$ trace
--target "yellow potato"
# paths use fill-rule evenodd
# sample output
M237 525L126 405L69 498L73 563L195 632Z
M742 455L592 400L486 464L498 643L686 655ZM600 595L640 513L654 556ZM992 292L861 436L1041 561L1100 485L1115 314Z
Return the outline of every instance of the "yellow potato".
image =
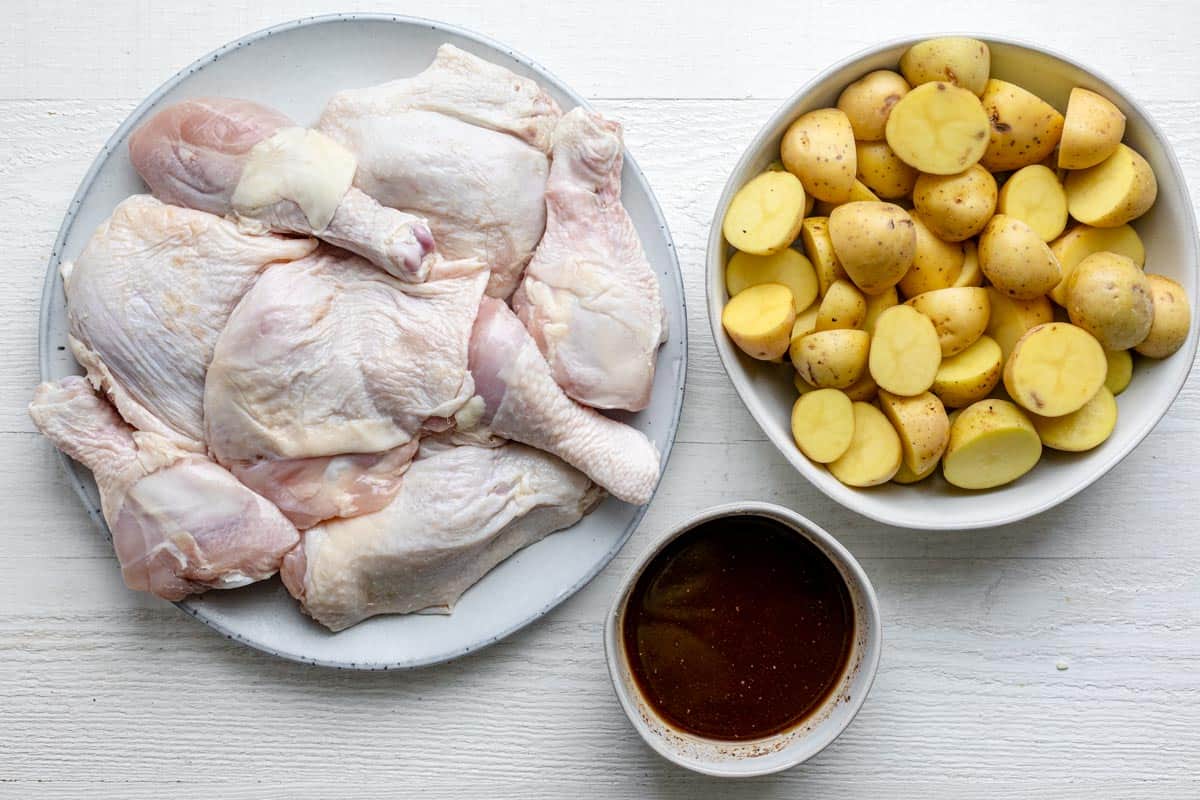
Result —
M1018 219L1026 223L1044 242L1050 242L1060 235L1066 227L1068 217L1066 193L1053 170L1039 164L1021 168L1006 181L999 194L997 209L998 213Z
M950 425L942 401L928 391L914 397L902 397L881 390L879 394L879 405L900 438L904 464L916 475L927 474L942 456L948 442Z
M962 408L987 397L999 382L1003 367L1001 347L990 337L982 336L961 353L943 360L937 371L931 391L942 400L945 406L952 408Z
M1082 329L1067 323L1052 322L1037 326L1027 332L1017 343L1006 363L1004 373L1005 388L1014 401L1031 412L1048 417L1062 416L1077 410L1090 400L1104 383L1107 370L1107 360L1103 349L1095 338Z
M992 287L988 287L990 314L986 335L994 339L1002 350L1002 360L1006 361L1020 338L1029 330L1038 325L1053 321L1054 317L1050 301L1043 296L1027 300L1021 300L1009 297Z
M816 321L815 330L850 329L860 328L866 313L866 302L862 293L846 279L840 279L832 284L820 304Z
M912 264L916 243L913 221L905 211L894 204L878 202L853 202L837 207L829 219L828 230L837 259L851 280L866 294L880 294L896 284Z
M769 360L780 358L788 349L792 328L796 317L793 296L788 286L777 283L766 283L746 289L731 299L725 306L722 313L722 325L736 345L748 355L759 360Z
M1029 416L1044 445L1052 449L1071 452L1080 452L1092 449L1107 439L1115 427L1118 413L1117 405L1112 392L1102 385L1095 395L1079 409L1069 414L1056 417Z
M860 181L880 198L890 200L903 198L911 194L920 173L897 156L885 141L873 141L871 142L856 142L857 176Z
M874 336L870 337L868 365L871 375L880 388L897 395L914 396L923 393L931 387L941 360L941 350L936 330L929 319L909 306L897 305L882 312L876 321Z
M1017 219L1003 215L996 215L987 225L979 239L978 252L981 269L988 280L1000 291L1018 299L1031 299L1044 295L1060 282L1062 273L1057 260L1048 246L1028 225Z
M1151 358L1161 359L1171 355L1177 351L1187 339L1190 326L1190 305L1186 292L1181 285L1170 279L1156 274L1148 274L1154 311L1153 320L1149 334L1135 349L1138 353Z
M805 193L800 181L790 173L769 171L756 176L734 195L724 217L722 228L726 240L738 250L758 255L767 255L780 251L794 241L799 231L805 207Z
M856 179L846 202L871 201L878 201L881 199L873 193L867 186L860 181ZM844 203L829 203L824 201L820 201L814 205L814 214L817 216L828 216L834 208Z
M829 470L838 480L847 485L857 487L869 487L887 482L895 475L902 461L902 451L899 437L884 415L873 406L863 402L854 402L853 406L854 434L849 448L841 457L828 465Z
M897 102L889 116L885 130L887 143L900 159L921 172L944 175L961 173L980 160L988 146L989 119L978 97L965 89L940 81L918 85Z
M1072 170L1085 169L1096 165L1108 158L1116 149L1124 135L1126 119L1123 113L1113 104L1101 95L1083 88L1077 87L1071 90L1057 158L1057 167Z
M847 276L835 252L829 231L829 219L824 217L810 217L803 220L800 234L803 246L817 273L820 294L824 295L834 281Z
M883 139L886 122L892 108L910 89L908 82L898 73L888 70L875 70L846 87L838 98L837 107L846 114L854 133L854 138L859 141L878 141Z
M937 332L943 358L953 356L965 350L983 334L987 327L990 315L990 307L987 290L977 287L952 287L919 294L906 302L931 320Z
M892 479L892 482L903 485L908 485L920 482L935 472L939 462L935 461L925 473L921 474L917 474L912 472L902 460L901 465L896 474Z
M951 485L966 489L988 489L1011 483L1031 470L1040 459L1042 448L1041 440L1029 419L1016 405L1002 399L985 399L963 409L951 425L950 438L942 463L944 476Z
M878 392L878 387L875 383L868 370L864 370L862 376L853 384L843 390L847 396L853 401L860 402L869 402L875 399Z
M952 243L941 240L930 230L925 220L919 215L912 215L915 235L915 248L912 265L899 282L898 287L907 298L926 292L951 287L961 273L965 252L962 243Z
M799 395L803 395L813 391L817 391L817 389L809 384L797 373L793 373L793 383Z
M846 388L857 382L865 370L870 346L870 336L863 331L839 329L815 332L793 341L790 348L790 356L794 368L807 383L818 388Z
M800 179L806 192L821 200L838 203L847 200L856 175L856 163L853 130L845 113L837 109L825 108L806 113L793 122L785 133L781 143L781 158L788 171Z
M808 334L816 331L816 323L820 308L820 303L813 303L806 309L797 315L794 322L790 336L790 341L794 341Z
M861 328L869 333L874 334L875 323L881 313L888 308L899 304L899 295L894 286L877 295L866 295L866 312Z
M731 297L751 286L767 283L780 283L789 287L793 294L795 306L798 311L808 308L817 297L819 288L815 268L804 255L791 248L786 248L772 255L761 256L740 252L733 253L727 264L725 276L727 291Z
M1107 366L1105 384L1108 390L1114 395L1118 395L1126 389L1131 381L1133 368L1132 357L1127 349L1118 351L1106 351Z
M963 264L958 277L954 282L953 287L974 287L981 286L983 282L983 275L979 264L977 246L973 240L963 242L964 253Z
M1123 144L1118 144L1117 148L1107 159L1088 169L1071 172L1066 179L1065 187L1070 215L1078 221L1095 227L1108 228L1120 226L1141 216L1153 205L1157 194L1156 178L1149 164L1140 154Z
M990 51L985 42L965 37L941 37L920 42L909 48L900 59L900 70L911 86L938 81L945 81L968 90L976 95L982 94L990 73Z
M1064 118L1057 110L1040 98L1020 86L996 79L989 79L980 99L986 116L990 119L990 137L980 163L992 172L1014 170L1043 161L1057 147L1063 128Z
M1150 280L1128 257L1106 252L1091 254L1078 264L1072 273L1068 286L1066 308L1072 323L1092 334L1106 350L1125 350L1141 343L1149 335L1154 314Z
M1064 277L1050 292L1052 299L1060 305L1066 305L1067 282L1074 268L1086 257L1098 252L1110 252L1129 257L1139 268L1145 265L1145 248L1136 231L1128 225L1111 228L1096 228L1081 224L1076 226L1050 244L1051 250L1058 261Z
M951 175L920 175L913 188L913 201L915 208L931 231L941 239L950 242L960 242L978 234L996 211L998 196L997 184L993 175L976 163L963 172Z
M839 389L819 389L803 394L793 405L791 416L791 428L794 440L800 450L810 459L819 463L827 463L838 460L849 449L854 433L854 415L852 401Z

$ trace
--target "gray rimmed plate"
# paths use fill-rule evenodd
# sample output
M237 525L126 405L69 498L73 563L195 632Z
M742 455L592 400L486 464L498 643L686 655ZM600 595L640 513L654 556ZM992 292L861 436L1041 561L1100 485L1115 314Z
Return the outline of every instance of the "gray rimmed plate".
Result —
M178 73L141 103L111 137L88 172L71 203L51 255L42 298L39 352L42 379L50 380L82 372L67 350L65 300L58 270L61 260L76 257L95 228L124 197L146 190L127 158L127 136L142 120L165 105L193 96L228 95L269 103L301 122L314 122L327 99L339 89L372 85L419 72L431 61L438 46L446 41L536 80L566 109L587 103L534 61L480 35L432 21L390 15L348 14L306 18L254 33L220 48ZM541 617L588 582L611 560L638 525L645 510L610 499L577 524L513 555L465 593L452 615L379 616L335 635L306 618L276 579L236 591L215 591L180 602L178 607L230 638L284 658L321 665L361 669L409 668L449 660L490 644ZM624 201L659 277L669 318L669 338L660 352L651 407L625 419L655 442L666 460L674 439L682 403L687 348L684 291L673 243L660 209L643 174L627 154L623 179ZM63 456L66 473L94 520L107 533L99 508L99 495L89 472Z

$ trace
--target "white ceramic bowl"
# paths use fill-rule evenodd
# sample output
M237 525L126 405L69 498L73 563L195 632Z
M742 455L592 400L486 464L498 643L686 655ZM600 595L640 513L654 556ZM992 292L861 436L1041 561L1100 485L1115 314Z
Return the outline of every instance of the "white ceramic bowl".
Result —
M878 605L872 585L859 563L834 537L804 517L786 508L767 503L743 502L711 507L685 522L641 556L620 587L605 622L605 650L613 686L622 707L641 737L664 758L694 771L720 777L749 777L782 771L810 759L831 743L846 729L866 699L877 670L882 643ZM855 635L846 670L824 704L804 722L789 730L763 739L735 742L714 740L683 732L663 721L645 700L632 677L621 634L621 621L630 591L653 558L679 536L705 522L724 516L755 515L779 521L816 545L835 564L849 588L855 616Z
M721 235L721 222L734 192L778 157L780 138L790 123L802 113L834 105L843 87L874 69L895 68L901 55L912 43L930 37L917 37L876 46L829 68L784 103L759 132L731 174L716 209L708 243L706 280L708 312L717 350L737 392L766 435L795 468L825 494L850 509L886 524L917 529L963 529L988 527L1016 521L1047 510L1095 482L1137 446L1166 413L1188 376L1195 355L1200 324L1194 319L1186 344L1165 361L1138 360L1131 385L1118 397L1119 421L1113 434L1102 446L1083 454L1067 454L1046 450L1040 465L1018 481L993 490L974 492L953 488L938 474L915 486L890 484L860 490L842 485L825 468L806 459L795 446L789 428L789 412L796 396L789 367L755 361L741 353L722 330L719 315L728 298L723 279L726 260L732 250ZM1156 174L1159 189L1156 203L1149 213L1133 223L1147 247L1146 271L1165 275L1184 285L1195 313L1199 313L1197 269L1198 247L1194 212L1179 164L1161 131L1125 92L1066 57L1032 45L977 35L991 46L992 76L1020 84L1063 111L1071 88L1079 86L1094 90L1114 102L1127 116L1125 142L1146 157Z

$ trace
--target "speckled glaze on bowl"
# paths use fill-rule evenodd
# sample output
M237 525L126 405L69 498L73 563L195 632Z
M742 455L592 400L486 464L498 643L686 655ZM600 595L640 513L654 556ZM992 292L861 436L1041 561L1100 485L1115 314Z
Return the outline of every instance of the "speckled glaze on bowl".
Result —
M670 532L639 558L621 584L605 622L604 642L609 672L617 698L634 727L651 748L670 761L693 771L719 777L750 777L778 772L807 761L829 745L847 728L864 703L875 677L883 644L877 598L868 576L852 555L834 537L803 516L777 505L755 501L716 506L702 511ZM837 568L849 588L855 616L854 640L846 669L833 692L816 712L793 728L762 739L732 742L710 739L681 731L664 721L645 700L632 677L621 633L621 622L631 589L653 558L679 536L701 524L718 518L741 515L761 516L781 523L817 546Z
M932 34L878 45L832 66L787 100L758 133L731 174L716 209L708 241L706 279L708 315L717 350L739 396L769 439L799 472L825 494L853 511L887 524L916 529L977 529L1009 523L1043 512L1079 492L1103 476L1139 444L1166 413L1187 378L1195 356L1200 324L1195 318L1184 347L1163 361L1139 360L1132 383L1118 398L1119 420L1113 435L1097 449L1077 455L1046 450L1040 465L1012 485L974 493L951 486L938 474L914 486L891 484L860 490L842 485L825 468L806 459L793 444L789 424L790 409L796 397L790 367L755 361L739 351L722 329L719 315L728 297L724 284L724 267L731 249L721 235L720 224L734 192L778 157L780 138L790 123L807 111L834 105L843 87L874 69L896 68L901 55L912 43L942 34ZM1197 272L1198 246L1194 211L1182 172L1168 141L1146 113L1127 93L1067 57L1030 44L967 33L990 44L993 77L1020 84L1063 111L1072 87L1079 86L1098 92L1113 101L1127 116L1125 142L1146 157L1158 178L1158 199L1149 213L1133 223L1146 245L1146 271L1166 275L1184 286L1195 313L1200 313Z

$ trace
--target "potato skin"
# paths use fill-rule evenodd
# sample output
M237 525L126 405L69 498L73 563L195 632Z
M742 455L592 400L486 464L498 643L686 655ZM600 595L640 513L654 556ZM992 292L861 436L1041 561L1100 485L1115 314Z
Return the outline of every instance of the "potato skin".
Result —
M806 191L817 199L835 203L845 202L849 197L856 173L856 159L854 143L854 133L846 114L839 110L825 108L806 113L793 122L784 135L781 144L781 157L786 169L800 179Z
M1085 169L1099 164L1111 155L1123 138L1126 122L1124 114L1106 98L1092 91L1076 86L1070 93L1061 140L1059 146L1057 164L1059 168L1071 170Z
M1073 271L1068 282L1066 308L1072 323L1092 334L1106 350L1124 350L1140 344L1149 334L1154 314L1150 281L1131 259L1117 254L1103 252L1091 255L1082 260Z
M912 472L918 475L928 473L941 457L948 443L950 423L941 400L928 391L912 397L898 396L880 389L879 396L879 406L899 434L904 462Z
M792 341L789 353L796 372L810 385L819 388L846 388L857 382L866 368L870 342L870 337L865 331L839 329L835 330L818 331Z
M962 410L951 424L950 439L943 461L943 474L950 484L967 489L988 489L1014 481L1032 469L1040 459L1042 449L1041 440L1028 417L1013 403L1000 399L984 399ZM1008 453L998 474L986 475L960 464L958 455L967 453L967 448L982 446L986 437L1003 433L1019 441L1023 453ZM1011 452L1013 442L1006 448Z
M991 123L991 131L987 148L979 163L992 172L1014 170L1044 161L1059 143L1064 123L1064 116L1039 97L1018 85L995 79L989 79L980 98Z
M801 241L805 251L816 271L818 280L819 295L823 296L834 281L847 275L834 250L829 230L829 220L825 217L806 217L802 223L800 233Z
M1001 348L1005 362L1019 340L1028 330L1038 325L1053 321L1054 315L1051 302L1043 295L1029 300L1022 300L1011 297L993 287L986 287L989 295L990 314L988 326L985 333L994 339Z
M829 233L835 254L850 279L866 294L873 295L881 293L896 285L911 266L916 247L916 237L912 218L901 208L891 203L853 202L836 207L829 219Z
M1139 268L1145 265L1145 251L1143 243L1134 229L1128 225L1111 228L1094 228L1087 225L1077 224L1051 243L1051 251L1059 262L1064 278L1050 293L1051 298L1060 305L1066 305L1067 282L1076 265L1090 254L1097 252L1110 252L1129 257Z
M920 174L917 170L899 158L886 141L860 141L855 143L857 164L857 178L881 199L892 200L903 198L911 194Z
M987 327L990 315L990 307L987 290L977 287L952 287L919 294L906 302L929 318L937 331L943 358L955 355L966 349L980 337Z
M845 279L840 279L832 284L820 304L814 330L853 329L860 328L865 317L867 308L864 296L851 282Z
M912 266L898 284L900 291L908 298L927 292L950 287L955 283L962 269L965 255L964 246L960 243L946 242L937 237L918 213L913 218L916 243Z
M1191 321L1190 303L1186 292L1180 284L1162 275L1148 274L1154 312L1151 328L1147 337L1134 348L1139 354L1156 359L1166 358L1176 352L1187 340Z
M975 164L962 173L945 176L920 174L913 188L913 204L924 222L937 237L948 242L960 242L979 234L995 212L998 200L998 190L995 178L982 166Z
M997 385L1001 377L1003 366L1002 352L998 344L989 337L983 336L964 351L943 361L937 372L931 391L941 399L947 408L961 408L985 398Z
M886 121L891 109L911 88L907 81L899 74L890 70L875 70L847 86L838 98L837 108L844 112L849 120L857 141L879 141L884 138Z
M1016 299L1032 299L1046 294L1060 282L1062 275L1061 268L1049 247L1025 222L1003 215L995 215L985 228L979 239L978 250L981 269L990 282L999 290Z
M964 37L942 37L917 43L908 49L900 59L900 69L905 78L912 86L935 81L945 81L966 89L978 96L982 94L990 73L990 50L985 42Z

